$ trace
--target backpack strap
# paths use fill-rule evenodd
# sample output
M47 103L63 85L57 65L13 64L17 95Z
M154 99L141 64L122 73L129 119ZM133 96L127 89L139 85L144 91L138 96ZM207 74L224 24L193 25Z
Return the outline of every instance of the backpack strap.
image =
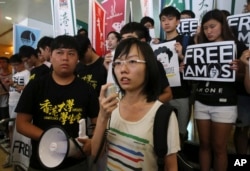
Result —
M157 161L158 169L159 171L163 171L164 169L165 155L166 155L168 151L167 140L167 132L169 120L171 114L174 109L172 106L164 104L162 104L158 109L155 116L153 130L153 134L154 150L157 156Z

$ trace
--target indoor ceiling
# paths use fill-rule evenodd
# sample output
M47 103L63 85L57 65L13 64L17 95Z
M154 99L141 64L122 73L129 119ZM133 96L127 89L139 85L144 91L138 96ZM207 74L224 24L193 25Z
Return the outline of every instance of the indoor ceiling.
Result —
M12 45L13 35L12 29L13 25L19 23L25 19L28 18L40 21L48 24L52 24L51 6L50 1L51 0L0 0L0 44L9 46ZM76 12L76 18L82 21L87 22L88 18L88 0L75 0ZM6 20L5 17L7 16L12 18L12 20Z

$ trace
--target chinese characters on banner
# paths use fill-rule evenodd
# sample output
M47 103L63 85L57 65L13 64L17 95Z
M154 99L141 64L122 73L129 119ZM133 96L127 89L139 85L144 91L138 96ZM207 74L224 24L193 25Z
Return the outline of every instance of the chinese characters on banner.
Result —
M190 0L190 9L195 13L201 23L202 18L204 15L206 13L214 8L214 2L215 4L214 0Z
M151 17L152 19L153 17L153 1L151 0L140 0L141 9L142 13L142 17L147 16Z
M75 6L75 1L73 0L51 0L52 16L53 23L54 35L55 37L59 35L72 35L72 36L76 34L76 25Z
M105 31L106 29L105 37L111 31L115 31L119 33L121 29L125 24L126 16L126 6L127 0L106 0L102 2L102 5L103 7L106 12L106 18Z
M102 6L95 0L93 0L92 3L92 7L90 10L89 8L90 12L92 8L92 10L93 11L89 13L92 14L92 19L88 21L90 21L89 26L91 26L91 39L93 48L95 49L97 54L101 56L102 55L104 54L105 50L105 17L106 13ZM90 0L90 4L91 2L91 0Z
M160 3L160 11L164 8L168 6L172 6L176 8L180 11L184 10L185 8L185 0L163 0L159 1Z

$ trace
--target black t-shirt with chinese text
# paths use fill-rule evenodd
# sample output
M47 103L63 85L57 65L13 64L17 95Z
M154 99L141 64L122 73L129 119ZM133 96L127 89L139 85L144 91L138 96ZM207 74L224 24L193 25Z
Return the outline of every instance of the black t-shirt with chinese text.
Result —
M77 64L76 71L77 76L85 81L94 88L98 96L99 96L101 88L102 85L106 84L107 76L107 71L103 64L104 60L104 58L100 57L92 64L88 65L84 65L84 64L80 62Z
M95 92L92 87L82 80L76 77L73 82L67 85L58 85L52 78L51 74L48 74L29 82L25 88L21 96L18 104L15 110L18 113L24 113L31 114L33 118L33 124L42 129L45 130L49 128L54 125L58 125L62 127L67 132L69 136L74 138L78 137L79 127L79 120L83 118L93 118L97 117L99 110L99 104L97 96ZM37 169L44 169L40 163L38 157L38 141L31 140L32 146L32 154L30 160L30 167ZM74 165L78 163L82 162L82 159L77 159L68 157L62 164L58 169L66 168Z

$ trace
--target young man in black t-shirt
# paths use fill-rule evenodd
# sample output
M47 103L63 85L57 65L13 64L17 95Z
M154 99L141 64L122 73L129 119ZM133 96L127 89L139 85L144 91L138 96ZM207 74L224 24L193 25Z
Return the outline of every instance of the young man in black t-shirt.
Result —
M79 47L79 63L77 64L76 71L77 76L84 80L85 81L94 88L98 96L99 96L100 90L102 85L106 84L107 75L107 71L103 64L104 60L104 58L100 57L93 49L89 39L87 36L80 35L76 35L75 38Z
M184 58L186 46L194 43L192 39L187 36L181 35L177 32L177 27L180 21L180 12L175 8L171 6L170 6L163 9L162 10L159 16L161 26L165 33L165 38L162 42L176 41L175 46L176 53L178 54L178 58L180 66L182 65ZM189 107L190 109L189 99L191 90L190 87L189 82L183 79L181 71L180 74L181 85L176 87L171 87L173 95L173 99L170 102L171 105L175 107L178 111L178 120L180 135L182 142L187 139L187 126L189 121L190 111Z
M31 154L29 170L48 170L41 163L38 158L38 148L39 140L44 131L54 125L62 126L69 136L69 137L76 138L78 137L80 119L89 117L91 121L95 125L99 109L99 102L94 90L87 83L75 76L74 72L78 61L78 47L74 38L70 36L64 35L55 38L51 45L51 62L53 66L53 71L47 76L38 78L32 81L25 87L15 111L17 112L16 126L18 132L30 138L32 143L32 154ZM66 171L85 169L88 170L86 167L86 160L82 157L66 157L62 164L53 170L62 169ZM84 142L83 150L86 154L90 154L90 140L86 139Z

